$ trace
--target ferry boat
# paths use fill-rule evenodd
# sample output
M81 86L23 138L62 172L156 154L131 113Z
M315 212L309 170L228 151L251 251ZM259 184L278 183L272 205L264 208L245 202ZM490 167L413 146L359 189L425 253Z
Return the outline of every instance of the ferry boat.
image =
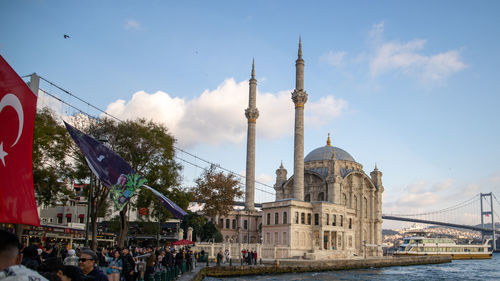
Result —
M450 256L454 259L492 259L492 253L489 249L489 239L483 244L458 244L453 240L449 238L437 238L427 237L423 235L413 236L404 238L402 243L394 254L400 256L430 256L434 255L441 256Z

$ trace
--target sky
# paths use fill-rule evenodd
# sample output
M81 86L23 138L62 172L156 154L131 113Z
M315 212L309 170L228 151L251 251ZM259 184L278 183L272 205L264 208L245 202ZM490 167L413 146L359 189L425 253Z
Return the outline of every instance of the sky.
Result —
M147 118L164 124L177 140L177 146L199 157L241 174L245 174L247 121L243 112L248 106L248 82L254 58L257 83L257 106L261 116L257 119L256 164L257 181L273 186L276 172L282 160L289 176L293 175L293 143L294 109L291 94L295 86L295 63L300 35L305 63L305 89L309 96L305 108L305 154L326 144L327 134L331 134L332 144L349 152L368 175L376 164L383 173L383 213L417 213L441 209L468 199L482 192L493 192L500 195L500 125L500 87L498 67L500 63L500 1L231 1L0 1L0 53L21 77L34 72L97 107L121 119ZM183 161L183 185L189 187L203 171ZM64 115L75 114L74 110L41 93L38 106L48 104ZM256 202L273 202L275 190L257 183ZM79 101L43 81L40 87L72 104ZM180 151L178 157L207 168L206 163ZM100 113L84 103L79 108L97 117ZM480 220L478 210L467 215L475 224ZM384 228L397 223L384 222Z

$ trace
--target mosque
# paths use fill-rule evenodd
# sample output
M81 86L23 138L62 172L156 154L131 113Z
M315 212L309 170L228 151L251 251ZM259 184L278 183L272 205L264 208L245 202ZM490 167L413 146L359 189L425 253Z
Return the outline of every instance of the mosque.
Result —
M382 183L382 173L375 167L369 176L363 171L363 166L359 163L345 150L331 145L330 135L327 139L326 145L315 149L304 157L304 110L308 96L304 88L304 61L302 57L302 46L299 38L298 58L296 62L296 86L291 96L295 106L294 155L293 176L287 177L287 171L282 164L276 171L276 181L274 186L276 197L274 202L263 203L261 211L254 208L255 175L255 135L256 123L259 113L256 107L256 88L255 69L253 63L249 91L249 107L244 111L248 121L246 176L245 209L232 211L227 217L218 219L219 227L227 242L260 243L264 246L269 245L279 246L287 251L286 256L291 258L322 259L348 258L358 256L381 256L382 230L382 194L384 190Z

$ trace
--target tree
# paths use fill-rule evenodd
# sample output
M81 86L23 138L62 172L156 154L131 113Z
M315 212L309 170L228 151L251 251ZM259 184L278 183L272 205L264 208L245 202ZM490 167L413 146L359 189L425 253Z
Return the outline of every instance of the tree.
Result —
M196 186L192 192L194 198L196 198L197 202L204 204L203 210L206 216L213 218L220 216L226 216L233 208L235 199L240 198L243 194L240 188L241 184L232 173L227 175L222 172L218 172L215 170L215 166L212 165L209 169L205 170L201 176L196 179Z
M201 235L202 241L212 241L218 243L222 242L223 240L223 236L214 224L213 222L209 221L204 225L203 226Z
M72 141L64 126L58 123L54 114L49 108L44 108L36 112L33 140L33 176L34 184L37 196L38 204L42 203L50 206L59 200L64 201L72 195L71 191L65 188L64 179L73 178L74 172L71 162L71 159L66 156L71 153Z
M202 242L201 238L206 236L208 236L203 233L203 227L207 222L207 221L206 217L199 215L199 214L188 211L188 215L184 216L182 219L180 227L184 230L184 233L188 233L187 232L188 227L192 227L193 231L193 232L192 236L194 241L198 241L199 238Z
M87 129L83 131L89 133L94 137L107 140L106 145L125 159L132 167L136 171L148 180L147 184L167 196L182 207L186 208L190 198L181 189L177 188L181 166L174 159L175 152L174 147L175 139L168 132L165 126L143 119L139 119L132 121L128 120L123 122L118 122L107 118L94 122L82 123ZM136 204L136 208L146 207L153 210L152 214L158 219L165 219L170 216L169 212L162 206L150 191L144 189L140 189ZM127 213L127 208L132 208L130 203L120 213L120 225L119 246L123 248L128 229L126 215ZM89 170L86 167L85 171L81 170L82 174ZM101 193L101 197L107 198L107 193L105 197ZM95 205L98 207L99 203Z

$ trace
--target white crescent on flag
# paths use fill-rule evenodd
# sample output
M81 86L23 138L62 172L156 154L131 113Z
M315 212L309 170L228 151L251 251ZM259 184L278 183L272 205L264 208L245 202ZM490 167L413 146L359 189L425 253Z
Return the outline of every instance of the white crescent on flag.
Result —
M0 112L5 108L3 107L9 106L13 107L16 112L17 112L19 121L19 126L17 138L11 146L12 147L18 142L22 133L23 126L24 122L24 117L22 105L17 96L11 93L9 93L4 96L0 102Z

